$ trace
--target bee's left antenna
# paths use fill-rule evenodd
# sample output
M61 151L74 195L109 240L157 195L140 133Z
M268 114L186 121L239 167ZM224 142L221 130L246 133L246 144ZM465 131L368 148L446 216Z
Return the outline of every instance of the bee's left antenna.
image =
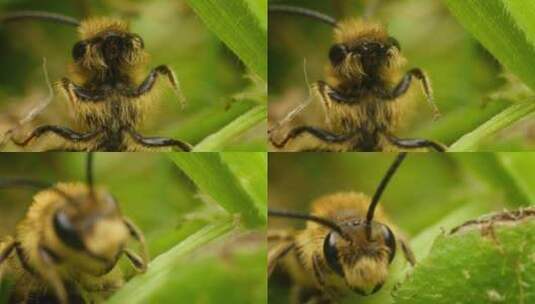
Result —
M72 202L74 201L72 197L62 190L54 186L52 183L44 181L30 179L20 178L14 178L10 179L0 179L0 188L20 187L37 189L38 190L49 189L64 197L67 201Z
M94 197L94 182L93 165L93 161L94 157L92 152L87 153L86 164L86 180L90 193L91 197L95 198Z
M331 229L339 234L342 238L347 238L342 229L338 224L328 219L320 217L313 215L294 212L284 211L278 210L268 209L268 215L271 216L289 218L296 219L300 219L308 221L311 221L324 226Z
M67 16L55 13L46 12L38 11L15 11L0 16L0 23L4 23L22 20L28 19L49 21L58 23L77 27L80 25L80 21L72 17Z
M405 158L407 154L406 152L400 152L384 176L375 192L367 212L366 220L368 224L372 221L376 207L384 191L390 180L393 176Z
M329 25L333 27L338 27L338 23L336 19L328 15L309 9L301 7L286 5L269 5L268 9L269 13L280 13L298 15L314 19Z

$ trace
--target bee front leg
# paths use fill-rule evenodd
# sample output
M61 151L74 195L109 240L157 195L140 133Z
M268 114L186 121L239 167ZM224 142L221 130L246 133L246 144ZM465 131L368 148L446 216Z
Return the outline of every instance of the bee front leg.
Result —
M180 149L181 151L188 152L192 150L192 146L188 143L178 140L169 138L159 137L144 137L132 128L126 130L130 136L134 139L134 141L144 147L151 148L159 148L172 147L170 148L176 147Z
M13 252L16 247L16 242L14 241L10 241L0 252L0 281L1 283L3 273L2 269L2 265L4 261L6 261Z
M181 106L185 106L185 99L181 91L180 86L173 71L166 65L160 65L152 70L142 83L136 88L132 91L126 93L125 96L133 98L137 98L149 93L153 88L159 76L165 76L177 95L179 99Z
M103 92L96 91L92 91L77 85L68 78L64 77L61 81L61 87L60 87L64 94L68 97L71 102L82 101L86 101L95 102L105 100L106 96Z
M354 136L352 135L339 135L316 127L306 126L300 126L302 127L297 127L291 130L285 138L281 141L277 142L270 136L269 141L277 148L282 149L287 145L289 141L297 138L305 134L308 134L321 141L327 143L342 143L348 140Z
M405 258L411 265L412 266L414 266L416 263L416 259L413 252L412 251L406 240L403 238L401 238L400 241L400 245Z
M79 133L70 129L63 127L51 125L45 125L37 128L27 138L22 141L18 141L12 138L11 140L14 144L18 146L23 147L27 146L33 139L37 139L46 134L50 134L51 133L56 135L67 141L72 143L87 142L93 139L102 132L100 130L84 133Z
M324 272L322 271L323 267L321 267L320 262L320 258L318 255L314 255L312 259L312 265L315 277L318 284L320 290L324 292L329 298L335 301L340 298L340 297L336 291L332 288L328 286L327 285L324 275Z
M145 272L147 270L149 258L147 246L143 235L139 228L129 219L123 216L123 220L128 229L131 236L133 238L140 244L141 252L141 257L128 249L125 249L124 252L135 268L141 272Z
M446 147L439 143L430 140L422 139L401 139L391 135L388 136L386 136L387 140L394 145L400 148L405 149L416 149L423 148L432 149L438 152L446 152Z
M423 92L428 102L431 106L435 117L439 116L440 112L434 102L433 97L433 93L431 83L428 77L424 71L418 68L415 68L408 71L401 80L394 88L392 91L379 91L378 93L380 98L387 100L394 100L406 94L412 83L413 78L416 78L420 82L422 86Z
M61 278L56 270L56 266L60 261L58 256L47 249L41 246L40 246L38 250L38 256L41 266L37 270L40 275L49 283L53 290L59 302L63 304L68 304L68 299L67 292L63 282L62 282Z
M268 278L269 278L275 269L279 261L282 259L290 252L295 248L295 244L292 242L280 242L269 249L268 254Z

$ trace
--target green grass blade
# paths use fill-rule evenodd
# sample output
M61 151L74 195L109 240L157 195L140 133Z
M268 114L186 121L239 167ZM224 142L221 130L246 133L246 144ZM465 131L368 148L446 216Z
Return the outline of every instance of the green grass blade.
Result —
M219 153L169 153L171 158L182 170L199 188L204 193L209 195L226 210L232 214L239 214L245 225L249 227L259 227L265 225L267 221L266 212L265 208L261 208L254 200L255 195L248 192L250 189L243 187L241 177L237 177ZM255 176L266 174L265 168L260 166L251 169ZM251 158L256 159L255 153L241 153L241 159L246 162ZM256 188L267 187L267 184L256 184L250 186Z
M265 120L267 116L267 108L265 105L261 105L254 108L236 119L217 132L212 134L207 137L194 147L194 152L204 151L202 152L213 151L218 151L236 137L242 134L254 126Z
M506 109L483 124L473 131L465 135L449 147L449 152L472 152L478 150L478 145L485 139L525 117L531 114L535 111L535 103L530 101L526 102L515 104Z
M476 178L487 186L489 192L504 196L505 202L509 207L516 208L523 206L527 206L531 200L529 195L525 190L510 173L510 171L504 165L498 154L488 153L461 153L457 154L452 154L452 157L457 160L459 165L463 167L463 171L472 174L468 176L472 179Z
M234 175L238 177L238 181L247 192L253 200L257 208L262 211L267 212L267 189L268 182L266 173L268 169L268 160L267 153L255 153L247 152L246 158L244 153L240 152L226 152L220 154L222 158ZM267 213L263 215L267 218Z
M525 157L525 153L498 153L497 157L505 170L506 170L512 181L514 181L518 188L522 190L527 198L527 201L523 201L523 205L535 205L535 171L532 169L535 168L535 158L531 157Z
M251 70L267 81L267 32L263 20L258 18L256 13L252 9L248 2L244 0L222 1L218 0L186 0L189 4L210 30L216 34L247 66Z
M450 10L465 28L473 34L501 63L518 76L533 89L535 85L535 50L533 38L534 37L533 18L535 7L535 2L522 0L443 0Z
M229 232L236 226L232 219L227 219L208 226L195 233L168 251L160 255L150 263L147 273L135 277L131 280L112 297L107 303L151 303L150 299L159 293L161 288L175 277L176 273L174 273L175 266L183 263L183 258L189 254L194 250L216 239L220 238Z

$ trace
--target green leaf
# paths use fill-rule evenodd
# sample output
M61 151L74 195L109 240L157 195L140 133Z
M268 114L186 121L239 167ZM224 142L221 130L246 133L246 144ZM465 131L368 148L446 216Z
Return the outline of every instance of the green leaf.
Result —
M220 205L231 214L239 214L246 226L251 227L257 227L265 225L267 221L266 208L261 206L266 206L267 197L263 198L264 203L259 203L256 201L259 197L258 193L266 192L267 183L263 183L261 178L255 178L247 181L247 187L244 188L243 179L247 177L237 176L231 169L231 167L222 156L224 153L169 153L171 158L198 187L201 191L209 195ZM240 153L241 160L247 163L252 162L257 159L259 153L251 152L249 153ZM251 169L250 175L259 176L266 173L266 166L259 165ZM239 171L235 167L232 169Z
M267 115L267 108L265 105L261 105L254 108L236 119L217 132L212 134L207 137L194 147L194 152L218 151L219 150L226 145L234 138L242 134L254 126L266 119Z
M152 261L149 265L148 271L144 274L135 277L131 280L115 294L109 299L107 303L150 303L152 298L159 294L163 286L174 279L177 274L176 266L182 264L184 258L194 250L216 239L219 239L230 231L236 226L232 219L227 219L222 221L209 225L189 237L168 251L162 254Z
M189 4L210 30L216 34L246 65L250 69L267 81L267 32L263 22L251 8L247 1L243 0L224 1L216 0L186 0Z
M533 89L535 85L535 69L531 68L535 65L535 25L533 17L535 13L535 2L522 0L445 0L446 4L462 25L476 37L501 63L518 76Z
M483 225L469 225L454 233L439 236L435 241L429 255L417 265L412 273L394 294L395 303L399 304L408 303L412 304L429 303L535 303L535 265L533 261L535 249L535 221L533 215L522 217L515 213L516 220L503 220L504 212L490 220L485 221ZM531 209L532 214L535 209Z
M534 112L535 110L535 103L531 101L515 104L506 109L483 124L473 131L465 135L449 147L448 152L472 152L478 150L478 146L484 139L488 138L492 135Z

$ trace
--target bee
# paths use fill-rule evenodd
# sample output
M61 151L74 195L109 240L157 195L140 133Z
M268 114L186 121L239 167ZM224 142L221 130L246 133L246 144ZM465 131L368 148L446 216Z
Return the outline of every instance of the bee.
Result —
M268 234L269 249L268 256L268 276L270 276L278 266L282 271L287 273L295 285L292 290L292 303L332 303L352 292L365 296L375 293L381 289L389 274L389 267L395 256L398 245L411 266L415 264L415 258L405 239L398 234L397 243L393 226L389 224L385 215L378 204L384 190L406 155L403 151L398 156L381 181L375 193L371 199L363 193L349 192L336 193L322 197L312 203L311 214L268 209L269 216L303 220L308 221L305 229L296 231L282 230L270 230Z
M434 141L423 139L405 139L397 137L395 133L400 124L408 95L406 95L414 80L419 81L427 99L432 106L437 117L439 112L433 101L432 86L425 72L419 68L411 69L403 75L401 71L407 60L402 56L399 42L387 33L386 29L380 24L369 20L351 19L340 21L319 12L303 8L284 5L269 5L269 12L304 16L324 23L334 28L334 43L328 53L330 63L326 70L327 76L325 81L318 81L311 86L312 94L320 100L324 111L328 130L308 125L294 127L284 137L274 135L275 131L301 111L307 105L302 105L290 113L280 122L270 129L269 140L275 148L289 150L342 151L381 151L423 149L445 151L445 146ZM311 147L303 148L302 140L307 136L315 142ZM280 141L274 137L281 137Z
M156 97L156 86L160 77L169 83L182 100L178 82L173 71L166 64L153 68L145 78L142 74L148 60L143 39L137 34L130 32L127 24L120 20L100 17L87 19L81 22L73 18L52 13L24 11L9 14L0 19L4 22L26 19L37 19L56 22L77 27L80 39L72 48L72 63L69 68L72 79L67 77L62 78L57 87L68 100L80 131L75 131L69 128L53 125L45 125L37 127L25 138L18 140L12 138L12 142L22 148L52 135L61 141L54 150L84 151L124 151L174 149L190 151L192 145L179 140L161 137L145 137L135 129L143 121L148 103Z
M0 187L25 187L39 190L23 220L17 225L15 235L6 238L0 244L0 282L2 274L14 285L10 295L10 303L91 303L100 302L124 284L124 277L117 264L121 256L126 256L137 272L146 272L149 258L143 234L131 221L122 215L116 200L109 191L93 185L92 154L87 156L87 183L52 183L27 179L0 179ZM140 254L127 247L127 242L131 239L139 243Z

